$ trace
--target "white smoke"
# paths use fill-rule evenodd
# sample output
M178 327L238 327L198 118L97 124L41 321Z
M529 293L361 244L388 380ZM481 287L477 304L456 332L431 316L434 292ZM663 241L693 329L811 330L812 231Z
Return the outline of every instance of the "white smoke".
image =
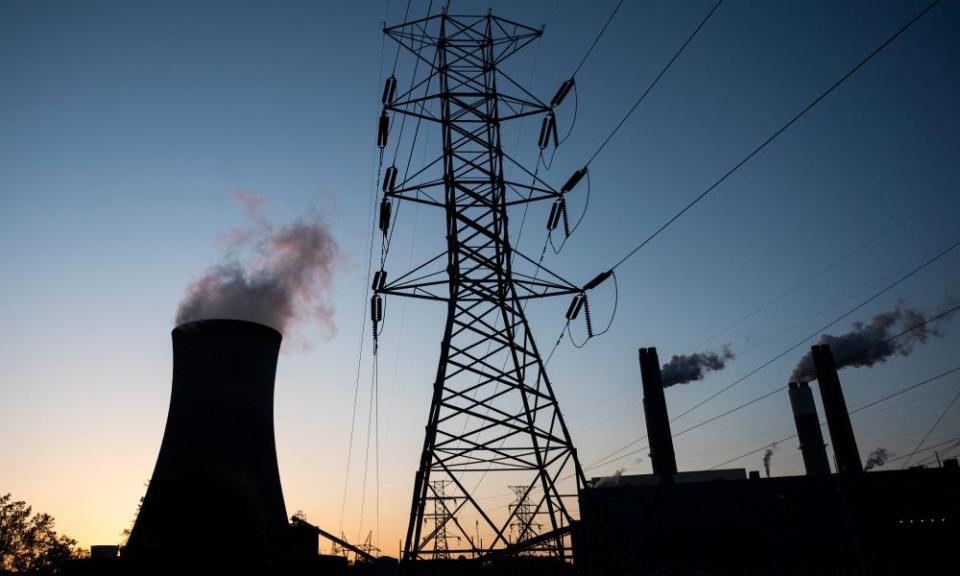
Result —
M594 487L614 486L618 485L620 479L625 469L617 469L611 476L603 477L599 479L595 482Z
M337 245L322 219L315 217L279 227L271 225L261 213L262 198L252 193L239 190L234 192L234 198L245 207L256 226L235 229L221 239L225 241L227 254L224 262L210 268L202 277L191 283L179 305L176 318L177 324L204 319L235 319L252 321L270 326L281 332L287 332L295 323L310 320L318 321L330 333L334 332L333 311L328 298L333 278L333 271L338 253Z

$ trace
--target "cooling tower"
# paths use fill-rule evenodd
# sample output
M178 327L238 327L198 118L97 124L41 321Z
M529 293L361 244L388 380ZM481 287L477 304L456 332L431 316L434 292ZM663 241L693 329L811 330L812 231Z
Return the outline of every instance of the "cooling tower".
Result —
M273 423L273 399L275 372L282 335L277 330L256 323L233 320L204 320L183 324L173 329L173 371L172 392L166 426L154 472L124 553L125 558L164 565L229 564L242 558L245 563L267 562L282 555L288 525L278 470Z

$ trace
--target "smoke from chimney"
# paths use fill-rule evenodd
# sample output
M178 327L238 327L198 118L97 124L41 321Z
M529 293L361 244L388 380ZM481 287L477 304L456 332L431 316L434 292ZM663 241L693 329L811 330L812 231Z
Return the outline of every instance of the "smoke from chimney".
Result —
M332 309L325 298L332 284L333 269L338 253L337 245L325 223L318 216L281 227L272 226L261 213L262 198L252 193L239 190L234 192L235 199L243 205L257 226L234 229L221 239L227 244L225 261L208 269L206 273L189 286L178 308L176 319L177 324L204 319L234 319L252 321L267 325L283 333L297 322L309 319L319 321L330 333L334 330Z
M823 334L817 344L829 345L833 353L838 370L847 367L868 367L884 362L894 355L907 356L912 353L915 345L925 343L930 336L941 336L942 332L932 324L924 325L925 317L923 313L908 307L901 302L892 310L875 315L869 323L856 322L848 333L837 336ZM816 379L816 372L811 354L807 353L799 362L790 377L790 381L804 381ZM916 326L916 328L893 340L889 339L898 333Z
M771 477L771 465L772 457L777 449L778 443L772 443L766 450L763 457L763 464L767 478Z
M596 481L593 487L614 486L618 485L620 479L624 470L625 469L617 469L611 476L603 477Z
M873 450L868 456L864 470L868 471L874 468L883 466L887 462L891 455L887 449L880 447Z
M724 369L727 361L733 359L734 355L729 346L725 345L720 353L712 352L695 353L687 355L673 355L669 361L661 369L663 384L664 388L679 384L683 384L703 379L705 372Z

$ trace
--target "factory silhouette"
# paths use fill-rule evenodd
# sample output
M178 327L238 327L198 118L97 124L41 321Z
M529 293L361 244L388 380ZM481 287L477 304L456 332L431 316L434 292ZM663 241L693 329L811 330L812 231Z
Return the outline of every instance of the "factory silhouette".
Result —
M944 461L940 468L865 472L858 450L831 350L827 345L814 345L811 350L836 461L832 472L809 383L791 382L789 393L806 476L767 478L743 469L678 471L656 349L640 348L640 365L652 474L595 479L579 493L581 518L573 528L574 564L530 553L479 560L464 558L399 562L346 542L299 516L290 517L282 495L273 430L273 391L281 334L268 326L240 320L200 320L173 329L173 381L169 413L156 466L126 547L94 546L90 559L74 562L66 572L77 574L599 574L887 574L932 572L942 565L958 534L956 524L960 515L960 470L955 459ZM333 541L357 560L319 554L320 538Z

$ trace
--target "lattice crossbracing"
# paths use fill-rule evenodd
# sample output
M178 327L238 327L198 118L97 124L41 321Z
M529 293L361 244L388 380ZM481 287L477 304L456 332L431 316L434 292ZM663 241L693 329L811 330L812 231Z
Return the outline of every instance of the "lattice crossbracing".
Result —
M384 98L387 114L406 114L440 127L443 147L434 159L404 175L401 181L385 185L385 203L411 201L443 209L446 223L446 250L388 282L374 283L378 295L399 295L446 302L448 311L421 460L416 477L404 558L413 559L512 553L525 547L519 543L537 534L535 552L560 557L569 556L569 531L577 491L584 477L521 304L528 299L576 293L580 290L511 247L508 226L509 207L538 200L556 200L561 194L503 152L500 136L501 123L521 117L550 114L550 108L513 81L500 67L506 59L538 37L541 31L493 16L456 17L443 14L387 28L384 32L418 60L424 77L412 79L409 90ZM525 179L525 183L504 179L505 165ZM514 495L523 506L513 506L498 497ZM515 262L532 273L514 272ZM560 490L561 479L575 478Z

